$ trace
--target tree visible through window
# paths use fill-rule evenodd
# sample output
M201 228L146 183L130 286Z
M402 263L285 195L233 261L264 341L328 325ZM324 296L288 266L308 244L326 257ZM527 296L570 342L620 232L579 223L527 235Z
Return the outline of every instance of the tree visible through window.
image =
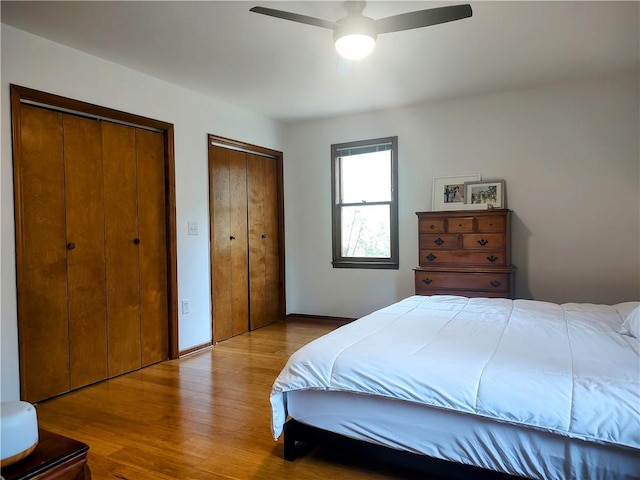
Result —
M386 138L332 145L333 253L333 267L398 269L397 183L397 136Z

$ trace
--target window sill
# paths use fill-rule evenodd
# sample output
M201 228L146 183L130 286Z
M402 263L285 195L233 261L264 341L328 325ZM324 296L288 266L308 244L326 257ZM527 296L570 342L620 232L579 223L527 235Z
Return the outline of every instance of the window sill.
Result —
M367 269L392 269L399 270L399 263L390 261L332 261L333 268L344 268Z

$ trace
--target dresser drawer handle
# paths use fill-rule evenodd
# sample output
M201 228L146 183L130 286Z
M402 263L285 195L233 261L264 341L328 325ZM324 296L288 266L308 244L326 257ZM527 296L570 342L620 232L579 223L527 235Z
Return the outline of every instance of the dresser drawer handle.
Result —
M430 230L434 230L435 229L435 225L431 224L429 227Z
M497 288L501 285L501 282L496 280L492 281L490 283L492 287Z
M497 257L493 255L486 257L489 262L493 263L498 260L498 257Z
M421 281L427 285L429 285L433 280L429 278L425 278Z
M476 242L481 246L486 246L489 242L485 239L481 239Z
M434 262L432 261L436 260L437 256L436 256L431 253L430 254L426 256L426 259L431 262Z
M434 243L439 246L443 245L446 242L440 238L436 238L438 239L434 240Z

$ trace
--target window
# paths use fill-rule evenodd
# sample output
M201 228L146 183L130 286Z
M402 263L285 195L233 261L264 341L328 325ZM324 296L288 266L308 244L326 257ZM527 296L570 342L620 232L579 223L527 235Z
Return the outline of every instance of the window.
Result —
M332 145L332 187L333 263L334 268L363 268L398 269L398 219L397 196L397 137L385 138Z

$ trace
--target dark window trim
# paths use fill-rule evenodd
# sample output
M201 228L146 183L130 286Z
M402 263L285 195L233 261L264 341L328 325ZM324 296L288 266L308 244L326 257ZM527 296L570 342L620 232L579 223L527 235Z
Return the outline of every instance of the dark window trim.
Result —
M332 264L334 268L386 269L399 269L398 198L398 136L336 144L331 145L332 219L332 243L333 257ZM341 179L338 173L340 166L338 160L338 151L347 149L391 143L391 202L372 202L367 205L384 204L390 204L390 247L391 253L390 257L379 258L359 257L343 257L341 246L341 206L353 205L346 203L341 205L339 201L340 187L338 183Z

